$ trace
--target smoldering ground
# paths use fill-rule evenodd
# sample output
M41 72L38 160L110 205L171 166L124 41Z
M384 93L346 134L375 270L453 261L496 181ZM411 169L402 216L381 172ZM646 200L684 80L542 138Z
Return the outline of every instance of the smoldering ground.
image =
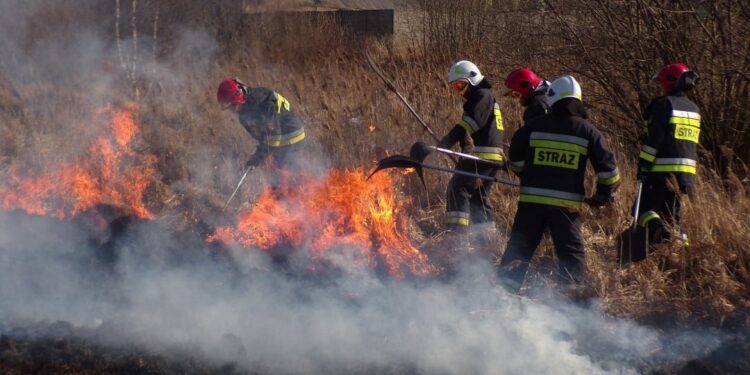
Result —
M59 221L17 213L0 213L0 333L9 337L18 334L17 327L46 326L43 322L65 322L74 328L64 334L84 336L86 340L111 348L133 346L154 354L179 353L217 364L232 362L244 371L263 373L426 373L449 374L482 373L631 373L675 362L718 346L721 336L705 332L682 333L676 336L693 344L673 347L674 338L630 322L608 319L594 308L584 309L549 297L534 301L510 296L495 285L492 266L481 263L467 264L451 282L423 279L393 280L351 263L344 248L329 259L338 271L316 276L277 268L264 253L253 249L231 248L217 255L212 247L184 232L175 232L163 221L133 223L112 242L111 227L95 233L78 221ZM26 121L39 125L39 132L66 137L80 147L81 113L89 113L125 91L129 96L134 88L119 81L129 72L118 72L119 54L112 41L101 37L114 21L110 17L86 30L62 27L55 33L29 27L31 21L57 20L53 1L11 2L0 4L0 42L4 52L0 58L3 78L16 88ZM127 67L140 62L135 74L140 81L159 81L163 103L194 99L195 107L188 112L164 105L162 116L172 121L156 123L145 115L144 122L160 129L150 131L149 146L166 148L182 132L210 131L215 113L206 110L211 94L185 92L189 79L213 90L218 76L211 63L216 44L205 32L183 29L172 52L152 66L143 55L133 61L133 41L124 36L120 42ZM175 166L190 170L167 184L179 194L218 179L223 187L236 182L233 166L220 163L218 173L208 173L215 165L210 146L194 149L188 163L175 162ZM36 160L43 151L30 141L10 158ZM54 159L86 153L83 148L57 146ZM164 151L160 171L166 174L172 167ZM306 253L302 250L290 262L304 265ZM207 68L202 76L191 75L196 64ZM145 39L140 39L140 52L151 50ZM115 73L102 61L113 61ZM35 91L23 85L39 84ZM82 8L95 2L78 2ZM43 330L40 335L59 333Z
M63 321L88 332L87 339L108 347L134 346L153 354L177 353L190 347L191 354L208 363L235 363L241 370L262 373L355 373L372 372L440 374L539 373L634 373L699 356L720 344L722 336L708 332L688 331L669 337L634 323L607 318L594 308L586 309L549 297L528 299L511 296L494 284L492 267L482 263L465 264L457 277L450 282L424 279L396 280L381 277L337 259L339 273L318 276L277 269L263 252L251 249L230 249L226 258L213 256L201 243L167 232L156 222L141 222L119 238L113 263L95 262L99 248L92 247L87 233L72 223L5 213L0 218L0 325L8 336L12 328L40 322ZM305 257L303 250L294 256Z

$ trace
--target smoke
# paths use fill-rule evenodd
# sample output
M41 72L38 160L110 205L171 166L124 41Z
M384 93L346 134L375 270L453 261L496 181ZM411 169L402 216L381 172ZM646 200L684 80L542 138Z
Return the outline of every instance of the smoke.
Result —
M556 373L636 373L651 365L646 359L659 352L658 364L672 363L686 355L685 347L668 350L665 336L634 323L606 318L602 313L563 302L551 296L529 299L510 295L494 284L491 265L469 262L452 281L383 279L354 267L350 273L344 264L336 275L306 275L279 268L258 250L233 249L228 258L211 258L203 246L167 232L154 222L141 223L119 240L113 263L92 261L101 249L88 246L85 234L72 223L5 214L0 219L0 326L12 327L23 322L46 321L66 321L78 327L108 327L107 334L96 339L109 346L135 344L155 353L168 353L186 347L207 361L219 363L232 362L246 370L264 373L331 373L376 372L460 374L512 373L517 374ZM720 336L697 331L682 334L700 350L711 349L720 343Z
M232 362L244 369L261 373L358 373L367 372L465 374L513 373L522 374L635 373L651 365L642 359L657 351L663 364L685 354L666 350L665 338L657 332L630 322L609 319L595 309L586 309L549 297L531 300L510 295L494 284L494 271L488 263L467 263L453 280L391 280L352 265L344 248L329 260L338 267L337 272L312 274L278 266L259 250L234 248L219 253L185 233L173 233L161 222L136 223L120 237L95 238L79 221L66 222L5 212L0 215L0 327L9 328L46 321L62 321L101 333L91 338L109 346L137 345L156 353L169 353L188 346L192 354L219 363ZM0 3L0 73L16 87L27 85L26 79L46 83L42 89L52 92L45 100L29 87L21 91L28 115L52 120L73 144L58 152L73 156L84 151L77 132L86 127L80 118L118 96L133 96L134 87L121 85L128 72L119 70L119 51L102 34L112 20L73 32L48 33L42 38L35 37L32 19L54 14L55 1L11 2ZM145 38L140 43L140 68L135 72L141 94L159 92L163 112L171 121L155 124L146 117L143 123L162 127L160 144L168 145L181 131L202 131L190 142L205 143L216 118L208 108L217 78L211 74L193 75L197 65L212 74L218 46L207 30L185 28L176 32L175 47L157 62L146 59L150 46ZM180 192L218 177L225 187L235 154L228 153L217 167L210 146L197 147L186 163L191 180L176 177L171 187ZM718 337L700 332L690 334L704 351L718 345ZM187 113L169 109L170 104L193 99L195 108ZM53 83L79 93L81 97L56 96ZM128 57L133 40L123 37L121 46ZM290 260L291 265L305 263L301 252ZM189 87L203 87L206 91L189 95ZM25 156L33 159L34 148ZM80 7L95 4L79 2Z

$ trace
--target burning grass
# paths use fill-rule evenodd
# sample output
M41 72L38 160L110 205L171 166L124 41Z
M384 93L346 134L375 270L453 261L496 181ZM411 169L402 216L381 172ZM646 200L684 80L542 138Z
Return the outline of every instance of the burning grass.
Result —
M405 209L408 200L402 199L395 190L394 179L389 173L377 173L369 180L364 170L358 169L352 171L332 169L322 176L284 174L279 187L267 187L255 201L251 208L239 214L236 226L220 228L208 239L267 251L280 245L297 249L309 248L313 260L330 258L332 252L342 251L356 268L372 269L382 262L393 277L400 278L406 275L425 275L434 271L425 255L413 245L409 237Z
M95 123L109 123L109 127L103 126L98 137L88 146L87 151L79 160L64 162L47 166L41 173L36 174L25 171L23 167L14 163L9 166L7 175L0 187L0 208L7 211L14 210L21 210L34 215L52 216L62 220L75 216L92 208L97 205L104 204L120 208L129 214L144 219L151 219L155 216L144 204L145 191L154 180L157 160L153 155L138 153L131 148L131 144L138 136L140 131L136 122L137 116L137 105L130 103L119 107L109 106L99 111Z

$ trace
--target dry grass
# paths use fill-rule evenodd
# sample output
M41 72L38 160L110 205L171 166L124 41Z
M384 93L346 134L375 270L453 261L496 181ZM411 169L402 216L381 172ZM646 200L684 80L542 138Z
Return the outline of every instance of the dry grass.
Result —
M220 112L213 99L217 83L225 76L237 75L251 85L270 87L284 94L307 123L312 142L338 169L367 166L388 153L406 153L412 142L429 139L399 101L368 68L361 50L367 47L385 71L390 73L399 88L437 133L447 133L461 114L461 100L446 89L443 78L450 63L463 58L474 59L498 88L505 74L520 64L532 65L549 77L566 70L550 63L523 60L545 52L545 46L518 46L495 52L471 47L464 56L452 48L424 50L415 45L396 48L373 41L350 40L327 21L279 23L277 19L259 19L251 24L242 24L230 13L218 11L226 28L215 27L219 48L216 55L204 56L197 51L172 51L170 42L160 43L160 61L180 78L173 81L141 82L141 122L145 143L141 148L159 156L159 180L150 191L149 206L174 228L185 228L200 220L214 219L234 184L233 177L255 146L232 115ZM610 122L617 110L615 103L605 104L606 95L592 79L583 76L581 85L597 105L590 109L593 122L608 135L625 178L616 203L612 208L585 211L590 287L602 298L603 308L611 314L648 320L675 317L682 321L698 320L721 326L750 326L750 219L750 200L742 189L730 193L723 189L723 180L712 171L703 168L696 194L690 198L685 215L692 243L688 249L668 244L648 260L620 271L614 259L613 238L627 226L635 162L634 140ZM44 80L20 82L13 77L0 79L0 119L9 126L1 131L0 177L11 162L40 167L59 157L49 149L74 149L70 133L82 129L78 119L91 110L89 101L76 87L85 77L67 77L65 85L56 85L53 95L36 102L40 92L49 92L52 85ZM428 172L426 191L414 177L404 177L402 194L413 202L409 213L413 217L416 241L427 243L440 235L447 175ZM492 193L498 230L498 255L502 251L515 213L516 191L507 187L496 187ZM532 283L551 279L551 242L545 239L529 276ZM507 140L518 126L522 111L514 101L500 100L507 128ZM118 72L116 65L112 74L117 89L110 92L113 100L132 98L126 72ZM176 40L176 31L163 10L161 33L164 41ZM267 43L269 35L279 36L279 30L289 30L275 43ZM216 21L207 16L204 27L213 28ZM34 98L34 111L23 106ZM251 200L252 191L247 190L241 198Z

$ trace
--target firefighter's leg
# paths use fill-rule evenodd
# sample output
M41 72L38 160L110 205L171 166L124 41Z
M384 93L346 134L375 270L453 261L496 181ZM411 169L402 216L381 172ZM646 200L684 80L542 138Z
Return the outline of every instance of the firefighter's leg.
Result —
M470 200L473 192L475 190L476 178L455 174L449 181L447 192L447 209L445 218L445 222L449 230L456 231L466 231L471 222Z
M471 219L473 223L484 223L493 221L493 209L490 200L490 193L493 185L492 181L476 179L476 187L472 192L470 200ZM479 169L478 173L492 177L496 176L497 170L496 168L486 168L484 169Z
M448 272L454 271L457 265L469 248L469 226L471 222L470 215L470 206L469 202L470 198L472 178L470 178L458 175L454 175L449 182L447 192L447 209L445 219L445 223L448 230L444 238L441 242L441 252L430 259L440 268Z
M685 245L689 245L688 235L686 230L682 223L682 201L683 195L682 191L667 190L665 193L664 207L663 208L665 220L668 224L672 225L679 233L678 239L682 241Z
M517 291L521 287L535 250L539 244L547 224L547 207L542 205L523 203L519 203L518 209L516 213L509 240L499 266L498 275L502 282L506 283L506 286Z
M273 161L272 160L273 171L269 173L268 182L274 192L281 196L285 195L288 192L282 191L283 187L287 190L296 188L300 185L301 175L305 170L304 165L306 162L300 143L293 146L281 147L273 151L272 155Z
M638 220L639 225L648 229L648 235L649 243L654 244L662 242L668 238L668 231L662 217L664 213L665 199L665 195L667 191L666 179L663 173L651 173L646 180L641 196L641 202Z
M474 251L480 257L493 263L495 262L498 253L497 244L497 233L494 221L494 211L491 204L489 195L493 186L493 182L485 180L479 180L479 186L474 191L470 199L471 213L470 242ZM487 175L493 176L497 173L493 169L487 171Z
M585 265L585 260L584 243L581 232L581 215L576 211L563 208L551 208L552 213L549 222L551 234L559 264L558 280L560 284L578 284L583 281L583 277Z

